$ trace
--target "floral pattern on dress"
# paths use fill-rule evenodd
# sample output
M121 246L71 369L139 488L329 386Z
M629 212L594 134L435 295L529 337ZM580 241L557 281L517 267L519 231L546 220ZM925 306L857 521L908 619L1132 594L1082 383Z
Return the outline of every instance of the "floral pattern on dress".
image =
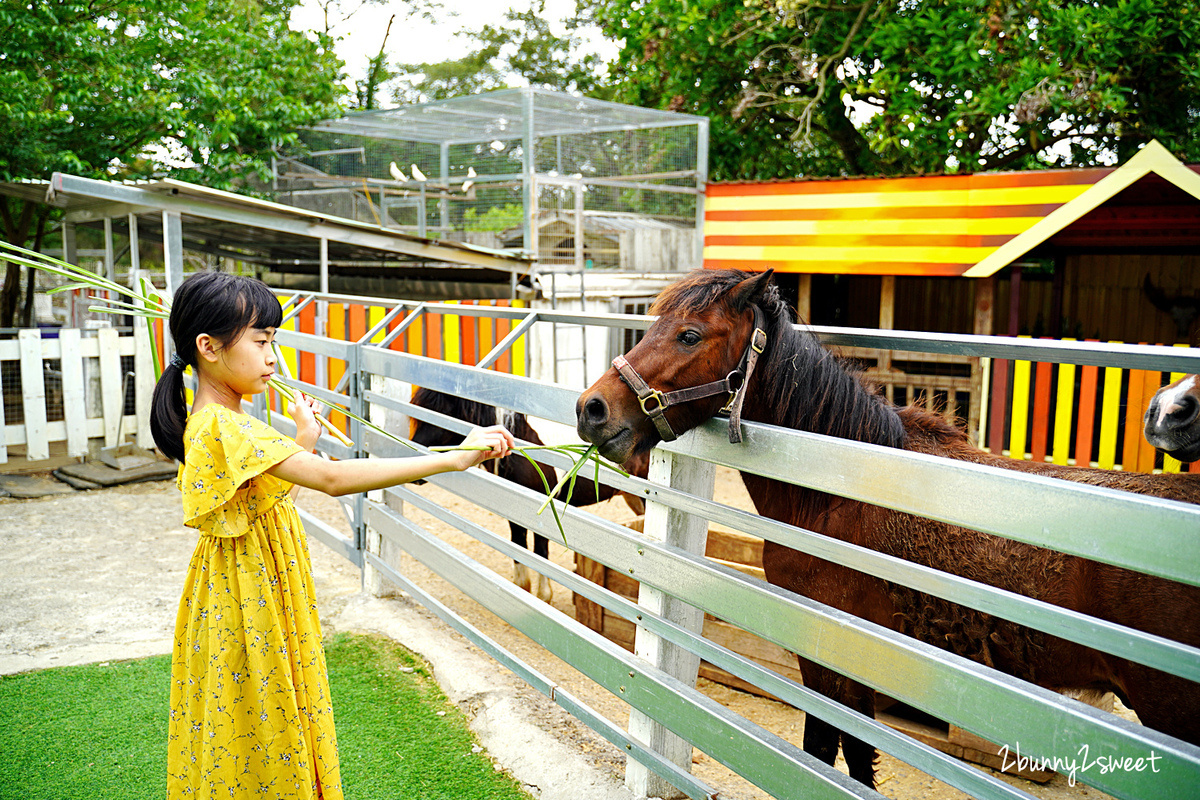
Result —
M179 472L186 524L201 531L188 571L177 619L173 653L168 752L168 798L236 798L259 797L340 800L342 796L335 732L309 553L303 527L289 495L291 484L266 474L267 470L303 448L265 423L211 403L188 419L185 436L186 459Z

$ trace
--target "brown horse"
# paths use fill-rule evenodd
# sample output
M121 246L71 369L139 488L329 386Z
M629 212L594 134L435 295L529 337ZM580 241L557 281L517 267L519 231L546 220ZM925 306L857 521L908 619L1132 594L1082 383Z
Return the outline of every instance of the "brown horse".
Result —
M794 316L767 274L730 270L698 270L662 292L650 312L659 316L642 341L581 396L577 404L578 432L612 460L622 461L715 415L730 395L731 419L740 411L750 420L908 450L1199 503L1200 476L1120 473L1016 461L988 454L972 446L963 431L923 408L893 406L806 331L794 328ZM918 563L1200 647L1200 589L743 472L744 482L760 514ZM1048 688L1115 691L1151 728L1200 744L1200 690L1189 681L767 542L762 561L769 582ZM840 740L852 778L873 785L875 748L810 715L805 726L803 750L833 765ZM805 685L868 716L874 716L874 691L802 657L799 661ZM722 384L730 394L708 397L698 384Z
M1187 375L1179 380L1159 390L1153 398L1144 418L1144 433L1147 441L1159 450L1183 462L1192 462L1200 460L1200 375Z
M479 428L502 423L519 439L538 445L544 444L525 415L513 412L502 413L492 406L422 387L413 394L413 404L445 415L461 419ZM516 454L485 463L485 468L501 477L538 492L545 493L546 488L533 465L523 455ZM634 513L644 513L644 502L640 499L603 484L597 485L590 479L579 474L569 505L583 507L621 494ZM410 440L426 447L454 446L461 443L465 437L442 427L413 418ZM518 562L514 564L513 582L548 603L552 596L552 587L546 577ZM511 541L523 548L528 548L527 528L510 521ZM547 539L535 533L533 537L533 552L544 559L549 557ZM648 466L648 457L632 460L627 471L645 477ZM556 472L548 464L538 463L550 487L557 483Z

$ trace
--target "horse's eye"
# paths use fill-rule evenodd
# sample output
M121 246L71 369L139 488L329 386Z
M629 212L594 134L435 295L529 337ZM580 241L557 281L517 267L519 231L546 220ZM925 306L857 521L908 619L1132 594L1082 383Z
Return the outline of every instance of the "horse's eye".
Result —
M694 346L700 343L701 337L699 333L693 330L685 330L678 335L678 340L683 344L687 346Z

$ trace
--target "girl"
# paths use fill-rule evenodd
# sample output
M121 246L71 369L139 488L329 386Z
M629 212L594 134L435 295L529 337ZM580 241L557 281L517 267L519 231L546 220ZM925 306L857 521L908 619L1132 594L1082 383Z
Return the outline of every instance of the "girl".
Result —
M329 461L310 453L318 440L317 403L304 397L288 410L298 426L295 442L241 411L243 397L264 391L274 371L273 335L282 318L280 304L264 283L223 273L199 273L183 283L174 297L169 323L176 351L155 389L150 426L158 448L181 463L178 480L183 497L185 523L201 534L188 571L176 623L170 699L168 798L268 797L342 799L331 704L307 542L291 498L299 485L338 495L381 488L451 470L460 470L508 453L514 438L501 427L474 430L464 443L488 447L413 458ZM198 383L190 416L186 409L183 380L185 365L194 368Z

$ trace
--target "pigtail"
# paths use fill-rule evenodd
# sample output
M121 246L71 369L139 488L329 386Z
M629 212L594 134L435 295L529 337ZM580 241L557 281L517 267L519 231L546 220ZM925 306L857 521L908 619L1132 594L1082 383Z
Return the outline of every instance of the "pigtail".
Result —
M187 414L186 399L184 389L184 368L177 363L173 357L164 370L153 391L150 418L150 427L153 438L160 451L176 461L183 462L185 457L184 436Z

